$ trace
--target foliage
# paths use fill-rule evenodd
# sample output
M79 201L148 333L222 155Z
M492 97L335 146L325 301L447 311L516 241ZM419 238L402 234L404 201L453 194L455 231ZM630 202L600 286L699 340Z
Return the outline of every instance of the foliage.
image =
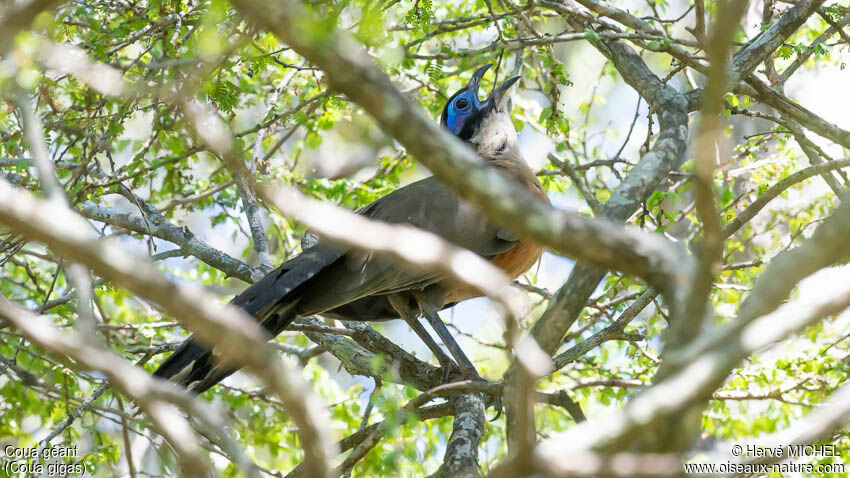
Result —
M0 60L0 91L7 107L0 110L0 159L0 176L41 195L43 190L31 164L20 117L14 98L21 87L36 103L60 179L72 204L90 203L138 215L140 207L119 195L124 186L160 210L166 219L243 262L257 264L244 204L230 171L196 136L168 95L177 90L212 106L232 129L246 161L261 182L293 184L311 196L355 210L426 173L358 107L329 87L322 73L268 32L258 31L224 0L67 3L54 12L40 14ZM514 99L514 118L525 139L545 135L552 145L537 139L568 165L562 168L538 154L533 160L553 201L591 214L583 189L601 203L657 139L657 119L649 121L644 101L634 113L634 94L624 94L623 77L592 45L609 39L594 27L575 31L553 10L535 3L414 1L378 2L355 0L318 3L310 8L356 36L397 85L437 119L446 99L483 63L496 62L499 83L521 58L522 92ZM789 427L847 379L847 317L842 315L823 322L743 362L730 376L702 415L703 441L745 439ZM0 440L30 447L56 427L104 381L32 345L10 328L0 328ZM804 240L836 204L836 196L816 177L797 183L724 243L723 264L711 296L716 323L731 321L767 261ZM615 412L652 380L663 352L666 305L657 300L624 330L642 340L606 342L539 383L541 392L566 390L590 418ZM724 135L723 160L713 175L716 206L726 224L779 180L810 164L787 127L755 117L752 98L737 93L727 96L731 124ZM302 334L288 332L277 339L326 403L339 439L358 431L368 402L375 402L369 423L394 419L395 412L419 393L413 387L387 381L372 395L372 380L351 379L332 357L304 355L315 346ZM0 228L0 294L66 328L75 324L77 312L64 261L43 246ZM304 458L287 411L253 382L238 379L203 395L231 411L235 436L259 466L286 473ZM143 366L150 371L165 357L156 347L179 342L187 333L147 303L108 283L98 282L94 290L101 336L117 354L131 361L150 358ZM62 434L65 443L85 446L84 462L93 476L114 476L126 469L125 428L132 443L160 441L144 417L131 417L111 389ZM438 469L452 428L451 417L426 420L411 418L392 425L383 440L352 468L352 476L422 476ZM689 245L700 238L702 224L693 208L693 163L687 160L665 186L650 196L629 223ZM176 246L148 234L94 221L92 226L109 239L158 260L159 267L176 281L208 285L226 302L246 284L196 257L163 257ZM815 40L830 24L814 15L772 53L770 62L778 72L801 60L799 74L815 82L812 71L844 69L845 36ZM631 278L609 273L567 336L563 349L583 341L612 322L647 285ZM45 53L54 45L73 45L89 59L118 69L133 93L118 97L103 95L88 82L50 66ZM678 89L688 90L690 80L667 54L673 46L697 50L682 29L656 22L666 33L659 39L634 41L656 73ZM501 332L486 326L465 341L484 376L498 382L510 362ZM304 227L271 211L263 217L276 264L299 252ZM487 423L479 464L486 472L506 456L504 418ZM536 405L538 432L545 437L572 428L576 419L560 406ZM171 453L155 445L134 460L153 476L177 476ZM669 18L685 12L677 2L635 2L634 15ZM547 294L528 293L534 306L521 323L528 328L547 306ZM239 475L224 451L210 453L226 477ZM844 6L830 5L825 12L833 23L849 14ZM562 32L578 33L573 43L550 40ZM521 282L535 285L540 272L533 269ZM550 38L527 47L515 38ZM842 148L829 144L824 155L845 155ZM575 185L565 169L575 168L583 184ZM498 80L489 74L481 89L488 92ZM546 262L561 271L564 263L547 256ZM628 119L612 126L603 122L613 116ZM832 441L847 446L843 430ZM463 329L462 313L451 321Z

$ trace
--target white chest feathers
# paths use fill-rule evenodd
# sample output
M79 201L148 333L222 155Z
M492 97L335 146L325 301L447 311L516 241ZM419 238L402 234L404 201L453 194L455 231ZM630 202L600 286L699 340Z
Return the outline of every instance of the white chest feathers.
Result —
M506 151L515 149L517 145L517 134L508 112L494 111L484 117L476 130L470 140L480 155L486 157L495 157Z

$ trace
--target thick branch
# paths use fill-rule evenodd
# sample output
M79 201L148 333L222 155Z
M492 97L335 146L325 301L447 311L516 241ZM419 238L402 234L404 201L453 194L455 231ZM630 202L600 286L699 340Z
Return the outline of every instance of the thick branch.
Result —
M639 162L615 189L603 208L604 217L620 222L627 220L678 164L686 146L688 121L685 100L679 92L660 81L649 69L637 53L626 45L618 41L592 43L609 58L624 78L650 105L652 110L658 112L661 130L653 148L643 156ZM531 330L532 336L547 354L554 354L567 331L577 318L606 271L602 269L578 263L566 282L550 300L547 309ZM518 415L509 399L506 404L509 436L513 427L512 418ZM506 388L517 387L513 380L506 380ZM513 365L505 377L510 378L515 367Z
M698 358L689 361L683 368L634 398L620 414L585 425L579 425L568 433L540 444L535 451L534 467L545 467L559 460L564 450L585 450L618 451L629 450L652 451L670 451L688 447L674 431L680 426L684 411L695 409L700 410L717 386L723 382L730 370L751 353L778 342L789 335L828 316L833 315L850 306L850 293L846 292L812 303L795 303L784 306L775 312L758 318L742 330L733 323L694 344L689 356ZM669 434L657 434L658 430L668 430Z
M171 223L154 207L145 208L146 217L121 212L89 202L84 202L77 207L78 212L89 219L103 222L113 226L144 234L148 234L173 243L180 247L185 254L194 256L209 265L224 272L229 276L235 277L248 283L252 283L264 276L263 271L232 257L200 240L186 227L182 228Z
M728 77L736 75L731 64L727 73L728 56L733 38L747 5L745 0L718 1L718 11L707 46L707 52L711 60L699 123L695 136L695 155L696 173L693 183L696 210L702 223L702 236L699 242L699 264L688 290L688 297L683 308L674 308L675 320L668 331L665 349L674 350L691 340L701 329L709 306L708 299L714 284L714 276L718 272L723 249L720 220L715 203L715 196L713 184L721 131L725 124L725 119L721 115Z
M626 221L677 165L686 146L688 121L684 97L674 89L663 83L653 74L635 51L620 41L592 42L606 56L610 59L628 84L634 88L650 105L652 110L658 112L660 123L660 133L654 147L642 157L640 161L615 189L603 209L603 216L618 222ZM562 338L573 322L606 271L578 264L563 287L556 293L543 316L535 325L532 331L534 337L546 352L553 353L561 343Z
M343 366L350 374L375 377L384 380L392 377L399 382L413 386L423 392L436 386L440 383L440 369L418 359L396 346L384 347L386 339L365 324L351 323L359 329L355 331L355 341L340 335L310 332L305 333L312 341L324 347L341 362ZM381 345L380 352L386 354L387 363L379 368L375 368L377 347L371 347L372 343ZM301 319L304 323L316 325L323 324L319 319Z
M826 21L830 22L831 26L817 37L805 51L801 53L798 52L793 63L786 68L779 76L777 80L778 85L784 84L797 70L801 66L809 59L814 52L816 47L824 42L833 35L841 32L842 28L850 22L850 14L846 14L837 22L833 22L829 15L820 13Z
M480 476L478 469L478 449L483 435L485 416L484 395L476 393L467 393L456 396L453 401L455 412L452 433L447 444L444 460L441 466L431 478L476 478Z
M237 171L233 171L233 173L239 192L254 243L254 248L257 254L261 269L266 272L270 271L274 268L271 256L269 252L268 240L263 225L260 211L255 194L248 179L242 175Z
M744 78L748 76L753 70L778 48L782 45L785 39L795 32L823 4L824 0L804 0L796 2L795 6L786 11L783 15L766 30L762 32L736 52L729 66L726 84L726 89L732 89ZM721 22L729 21L728 18L718 17Z

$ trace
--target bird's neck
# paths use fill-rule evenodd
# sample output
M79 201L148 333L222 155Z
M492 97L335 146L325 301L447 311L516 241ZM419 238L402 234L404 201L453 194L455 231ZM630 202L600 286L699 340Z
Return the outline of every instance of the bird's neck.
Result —
M542 184L534 173L522 157L517 146L495 157L487 158L487 162L493 166L509 179L518 183L548 203L549 201Z
M542 185L537 177L527 164L519 151L518 140L518 135L508 112L502 111L495 111L483 118L480 124L469 141L481 158L495 167L510 180L517 182L548 203L548 198Z
M491 158L496 157L512 149L517 149L517 133L514 127L509 114L506 112L497 111L489 114L482 119L469 141L473 146L478 154L486 158Z

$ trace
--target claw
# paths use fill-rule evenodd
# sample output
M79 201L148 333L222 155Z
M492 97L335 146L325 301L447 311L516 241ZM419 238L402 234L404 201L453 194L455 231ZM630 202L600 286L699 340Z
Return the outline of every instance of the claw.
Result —
M488 421L490 422L494 422L500 418L503 412L503 403L502 398L501 396L497 396L495 400L494 407L495 411L496 409L496 414L493 418Z
M455 377L459 375L463 376L462 370L453 362L447 362L449 363L441 364L440 368L441 374L440 383L443 384L451 383L455 381Z
M460 379L480 381L489 383L489 381L480 376L475 369L468 369L460 367L452 361L445 364L441 364L441 378L440 383L445 384L454 382L453 375L458 374ZM497 395L493 404L496 414L489 422L493 422L497 420L502 416L503 410L503 401L501 395Z
M483 382L490 383L490 382L479 375L477 371L473 368L474 369L461 369L460 371L464 379L469 380L474 380ZM493 404L496 414L493 418L488 421L492 422L498 420L501 416L503 412L503 403L501 395L497 395Z

